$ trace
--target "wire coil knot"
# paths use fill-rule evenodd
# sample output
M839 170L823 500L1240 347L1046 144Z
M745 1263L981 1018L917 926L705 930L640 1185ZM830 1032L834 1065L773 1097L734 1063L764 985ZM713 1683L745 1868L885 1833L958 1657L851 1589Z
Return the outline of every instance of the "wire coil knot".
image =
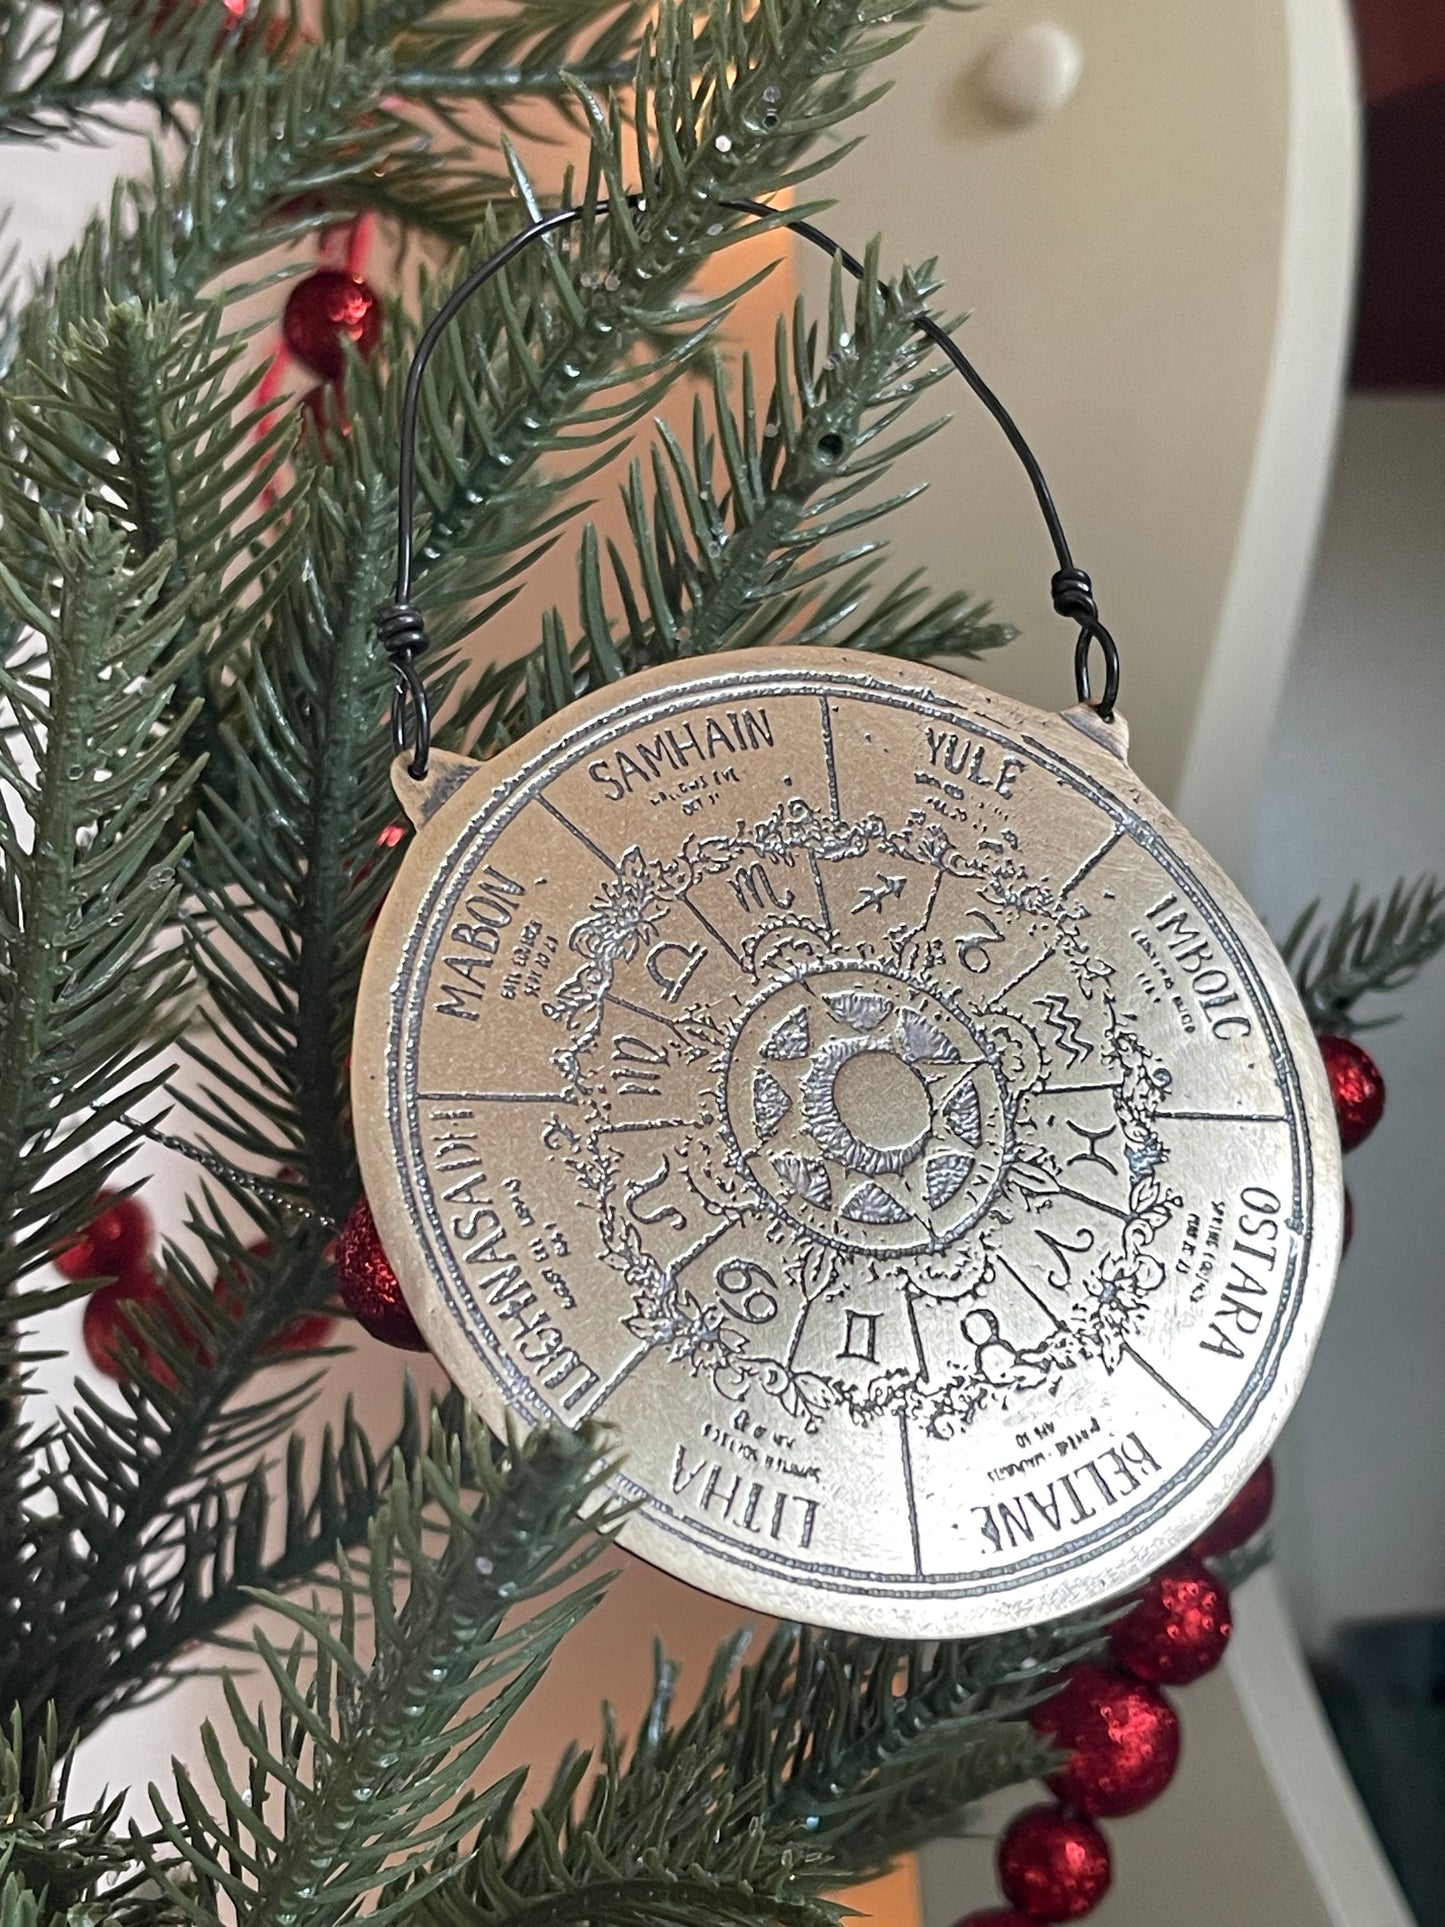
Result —
M394 661L403 656L413 659L425 652L429 644L424 618L411 602L388 601L377 610L376 625L378 636L387 655Z
M1090 575L1076 565L1058 569L1051 579L1051 594L1054 611L1062 618L1076 622L1080 630L1075 651L1075 678L1078 701L1083 704L1093 704L1089 661L1092 645L1097 642L1104 658L1104 689L1095 707L1102 722L1112 721L1120 683L1120 659L1118 647L1111 633L1101 622Z
M390 600L378 609L375 620L378 637L395 671L396 683L391 706L391 729L394 755L403 755L408 748L407 709L411 709L413 721L412 753L408 766L410 776L419 781L426 773L429 761L431 729L429 704L425 684L415 664L430 646L424 618L409 600Z
M1054 610L1063 619L1076 621L1081 627L1096 625L1100 619L1091 579L1086 571L1077 567L1060 568L1051 578L1051 593Z

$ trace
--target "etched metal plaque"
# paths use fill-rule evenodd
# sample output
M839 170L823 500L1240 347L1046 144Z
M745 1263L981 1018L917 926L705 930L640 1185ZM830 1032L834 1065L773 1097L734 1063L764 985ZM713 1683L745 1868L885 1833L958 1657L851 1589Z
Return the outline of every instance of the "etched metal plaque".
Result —
M681 1578L755 1608L870 1633L929 1638L1025 1624L1119 1593L1190 1541L1261 1459L1298 1392L1329 1296L1341 1233L1338 1145L1319 1058L1278 955L1236 891L1086 723L1035 712L939 672L801 648L755 653L647 675L574 709L486 767L441 764L428 792L398 783L423 823L375 932L356 1027L354 1094L363 1173L384 1242L427 1340L490 1421L607 1421L623 1458L618 1488L641 1503L623 1541Z

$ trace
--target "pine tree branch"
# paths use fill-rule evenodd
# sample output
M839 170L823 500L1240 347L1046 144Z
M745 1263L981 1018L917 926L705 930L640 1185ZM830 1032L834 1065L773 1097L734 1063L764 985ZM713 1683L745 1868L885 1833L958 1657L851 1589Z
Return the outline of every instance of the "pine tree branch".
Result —
M515 740L566 702L646 665L702 654L789 641L889 649L894 655L974 653L1009 639L1010 630L985 625L961 595L919 617L917 592L907 585L867 607L882 543L870 528L915 491L880 498L874 490L896 459L931 434L936 423L893 436L906 410L942 373L915 329L932 284L912 272L883 290L873 254L850 305L835 273L826 334L817 336L798 302L791 331L779 323L772 400L759 411L752 358L743 356L736 409L729 396L733 381L723 361L714 361L711 417L695 403L690 453L664 425L652 455L650 500L641 463L635 462L622 496L634 555L608 550L620 618L610 609L596 532L586 530L579 555L580 638L569 641L555 612L532 656L486 671L449 722L475 754ZM485 709L485 723L473 738L468 726ZM844 585L830 592L832 579L846 570Z
M271 1551L273 1505L268 1467L258 1460L237 1488L213 1480L184 1504L173 1571L150 1580L141 1637L112 1654L104 1700L92 1703L81 1730L86 1730L170 1672L186 1654L216 1641L236 1619L251 1609L256 1593L282 1595L335 1570L339 1558L364 1544L396 1477L415 1478L428 1437L408 1381L401 1427L391 1446L376 1454L348 1406L338 1436L327 1427L317 1448L293 1432L285 1452L284 1507L280 1543ZM460 1396L454 1393L432 1412L430 1447L433 1457L466 1439ZM307 1479L313 1451L318 1463Z
M77 1913L105 1893L107 1919L128 1920L128 1903L143 1872L117 1830L125 1795L105 1796L88 1811L76 1811L71 1805L69 1787L75 1755L61 1746L55 1720L47 1718L36 1732L26 1732L17 1710L12 1712L7 1731L0 1731L0 1896L0 1920L54 1921L58 1927L72 1927ZM4 1913L11 1900L11 1882L40 1902L38 1911Z
M795 187L817 170L803 159L813 141L876 96L859 92L855 77L861 65L907 37L928 8L923 0L893 10L826 0L785 8L769 0L747 14L740 0L713 0L696 31L686 0L667 0L639 53L636 127L630 140L619 114L583 92L594 150L584 199L611 196L606 221L585 222L567 243L548 242L527 253L475 299L466 349L434 362L424 403L427 443L420 466L423 535L418 554L428 600L453 604L476 589L453 574L478 540L488 557L531 526L530 504L518 508L518 493L541 458L607 447L647 408L674 359L692 353L742 289L687 307L679 299L703 262L760 224L720 212L727 198ZM646 207L633 214L624 203L630 168ZM654 345L629 360L643 340ZM480 417L473 396L489 403Z
M14 818L0 817L0 1135L0 1286L6 1319L32 1315L53 1293L9 1289L46 1259L55 1240L81 1230L97 1188L134 1142L119 1121L156 1090L156 1016L178 983L176 960L154 944L179 902L177 871L185 840L164 843L162 825L197 773L179 765L181 738L191 714L160 724L187 661L175 642L187 610L183 596L161 605L171 554L163 549L137 570L127 568L122 535L102 519L68 530L42 517L35 550L0 570L0 599L42 638L45 651L0 666L0 699L10 714L0 742L0 774L32 824L27 848ZM18 502L15 485L0 478L0 515L8 522Z
M247 598L256 548L277 523L273 487L296 433L294 423L254 404L262 371L243 367L248 345L223 333L224 303L214 300L183 324L173 301L146 308L132 298L53 342L48 367L20 366L11 379L11 420L17 457L38 499L55 503L80 496L82 507L105 507L138 559L165 549L170 558L161 603L186 594L175 645L186 663L177 694L199 712L185 742L188 754L215 757L219 718L227 704L220 674L238 647L236 610ZM21 527L18 503L11 532Z
M116 1404L81 1385L74 1410L30 1452L22 1539L6 1553L15 1580L0 1641L0 1702L21 1706L29 1723L52 1703L64 1742L92 1727L118 1699L133 1697L136 1682L122 1655L142 1639L153 1609L162 1603L190 1522L222 1491L236 1490L274 1439L287 1435L315 1387L315 1379L289 1379L242 1402L238 1396L265 1362L264 1341L300 1306L317 1303L333 1284L319 1251L325 1235L314 1231L249 1262L248 1289L238 1315L216 1304L206 1273L170 1252L166 1311L131 1315L155 1363L144 1370L138 1358ZM234 1259L236 1239L219 1224L193 1226L207 1237L217 1270Z
M782 1627L753 1665L738 1666L744 1640L723 1646L692 1712L674 1721L675 1670L661 1659L652 1703L628 1751L609 1723L598 1758L569 1757L525 1832L511 1844L504 1824L489 1828L449 1883L415 1902L408 1916L415 1927L554 1927L589 1919L647 1927L703 1927L720 1917L741 1927L785 1917L822 1926L837 1917L822 1898L828 1889L877 1868L922 1838L960 1827L970 1804L994 1789L1047 1769L1053 1757L1023 1717L1064 1667L1098 1649L1100 1622L1082 1618L1030 1633L922 1648Z
M157 151L149 181L120 183L107 213L92 222L74 248L44 277L25 310L18 336L18 352L34 366L44 366L55 331L102 316L107 303L195 300L215 277L306 233L326 216L307 210L307 198L386 163L393 154L417 149L417 131L379 108L388 73L384 57L303 46L281 67L260 63L232 93L211 84L201 107L208 138L189 141L176 177L168 179ZM227 290L233 302L249 290L239 281Z
M10 0L0 19L0 140L36 140L116 125L113 109L127 102L164 97L167 90L188 88L199 98L207 69L215 58L228 59L247 40L246 30L204 7L154 9L135 0L115 0L109 7L94 0ZM255 24L266 39L285 27L288 8L276 0L258 0Z
M56 1524L46 1553L64 1610L18 1642L25 1700L56 1695L67 1730L90 1726L137 1676L106 1664L117 1641L97 1631L123 1625L131 1647L159 1584L153 1574L157 1535L176 1528L176 1508L203 1533L225 1496L203 1480L205 1460L260 1447L290 1423L295 1406L284 1398L231 1408L258 1364L264 1339L333 1289L321 1250L359 1191L354 1150L342 1122L352 1008L368 930L395 859L377 840L391 816L384 714L388 669L373 637L373 612L384 591L393 528L388 487L365 435L358 431L340 450L311 445L287 536L262 558L254 607L259 634L220 731L218 783L209 785L188 870L190 957L209 998L210 1042L186 1040L209 1079L189 1108L234 1158L294 1165L308 1212L300 1222L261 1222L270 1255L243 1259L243 1239L219 1220L192 1225L211 1255L210 1277L171 1254L168 1314L145 1333L162 1355L166 1381L127 1387L128 1417L101 1401L88 1409L84 1431L70 1439L51 1496ZM248 1286L242 1318L218 1317L209 1282L244 1265Z
M234 1155L293 1164L302 1171L314 1211L337 1225L360 1191L353 1147L341 1127L352 1008L371 919L394 863L377 839L395 813L388 781L390 742L382 726L390 679L374 634L374 613L389 584L394 524L390 489L376 461L357 436L331 463L316 457L301 502L292 504L297 538L311 562L302 576L285 554L275 557L275 588L217 758L223 781L208 787L192 864L196 906L188 915L196 973L210 994L206 1017L210 1040L187 1045L209 1076L192 1110Z
M1312 1029L1348 1035L1395 1021L1392 1016L1357 1018L1354 1007L1366 997L1399 991L1445 947L1445 888L1434 876L1423 876L1412 882L1397 881L1386 900L1372 899L1361 905L1359 886L1352 886L1344 905L1332 922L1320 921L1320 899L1314 900L1300 915L1281 948L1294 976Z
M252 0L239 21L205 6L156 9L141 0L16 0L0 22L0 140L37 140L117 124L116 109L137 103L155 107L167 121L181 109L201 107L209 87L222 97L252 85L259 71L295 56L308 41L291 0ZM521 103L534 99L565 107L575 79L602 90L629 83L645 8L631 0L523 0L484 23L458 15L444 0L375 5L363 1L326 8L326 42L405 56L388 89L395 96L434 106L458 99L488 102L504 123Z
M212 1812L183 1770L177 1769L178 1815L153 1791L161 1839L176 1858L152 1850L151 1869L167 1898L189 1919L209 1926L223 1897L240 1923L328 1927L350 1916L386 1873L406 1891L421 1893L450 1873L454 1848L514 1791L515 1781L476 1798L465 1791L496 1739L535 1685L557 1644L595 1604L606 1581L584 1577L600 1545L578 1518L596 1496L599 1473L595 1441L586 1435L537 1433L494 1466L484 1436L471 1420L466 1450L422 1459L410 1477L398 1471L371 1534L366 1563L373 1657L364 1664L357 1652L358 1598L354 1580L344 1579L339 1620L275 1599L266 1601L297 1629L298 1641L283 1654L259 1631L255 1648L282 1705L274 1738L264 1714L249 1714L233 1681L226 1681L231 1718L252 1760L244 1789L233 1782L212 1729L203 1735L220 1802ZM427 1541L427 1513L439 1513L444 1537L436 1551ZM400 1912L400 1895L368 1911L380 1923ZM464 1458L482 1487L475 1501L464 1497ZM617 1515L604 1511L595 1521L605 1533Z

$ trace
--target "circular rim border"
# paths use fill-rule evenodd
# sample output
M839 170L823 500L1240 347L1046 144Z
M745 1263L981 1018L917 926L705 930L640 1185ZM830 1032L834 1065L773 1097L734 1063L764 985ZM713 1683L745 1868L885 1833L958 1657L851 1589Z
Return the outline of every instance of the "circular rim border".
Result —
M552 1421L554 1415L499 1348L478 1342L487 1324L463 1285L454 1291L438 1258L439 1232L405 1177L406 1091L397 1089L396 1026L417 968L421 934L445 915L444 898L553 768L561 739L585 736L584 754L629 729L634 711L669 693L687 696L689 708L729 693L829 696L927 707L935 718L1015 749L1025 743L1033 759L1099 806L1206 912L1260 1013L1277 1079L1293 1101L1291 1228L1302 1232L1269 1339L1221 1422L1139 1510L1069 1544L1065 1562L1040 1556L979 1573L896 1580L862 1597L858 1572L814 1566L790 1577L786 1558L750 1559L735 1539L699 1521L686 1520L618 1468L605 1493L641 1507L620 1530L619 1542L674 1576L749 1609L879 1637L918 1639L973 1636L1017 1628L1090 1607L1128 1590L1194 1539L1243 1485L1272 1444L1299 1395L1328 1307L1342 1239L1343 1195L1339 1143L1324 1069L1292 981L1265 930L1236 887L1124 762L1063 716L1037 710L940 670L812 646L740 652L649 670L581 699L487 764L449 796L413 839L373 935L358 996L352 1084L358 1158L380 1234L422 1333L448 1373L491 1426Z

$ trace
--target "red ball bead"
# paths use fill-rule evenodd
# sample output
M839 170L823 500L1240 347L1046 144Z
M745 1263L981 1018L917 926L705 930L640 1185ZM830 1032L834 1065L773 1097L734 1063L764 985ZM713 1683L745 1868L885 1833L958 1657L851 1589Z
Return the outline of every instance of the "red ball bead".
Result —
M261 1357L274 1357L313 1350L328 1343L336 1320L326 1311L311 1311L297 1314L266 1338L259 1348ZM218 1306L230 1317L238 1320L244 1313L249 1267L243 1260L215 1279L212 1292ZM247 1247L246 1257L259 1260L269 1257L272 1248L269 1240L261 1240Z
M334 382L324 382L313 387L301 395L300 406L314 424L316 432L324 438L338 435L344 440L350 436L351 430L341 386Z
M1032 1920L1046 1922L1070 1921L1083 1917L1097 1905L1109 1888L1112 1873L1109 1846L1101 1831L1084 1815L1068 1813L1056 1806L1044 1805L1028 1809L1013 1820L998 1843L999 1882L1008 1901Z
M1102 1666L1083 1663L1072 1670L1059 1691L1031 1713L1031 1724L1070 1756L1064 1766L1047 1778L1050 1789L1069 1805L1087 1814L1117 1816L1136 1812L1157 1798L1172 1778L1179 1758L1180 1732L1177 1714L1155 1686Z
M298 1315L289 1321L275 1334L264 1343L261 1349L264 1355L273 1356L303 1353L315 1350L328 1344L333 1334L336 1322L332 1315L322 1310Z
M149 1213L139 1199L102 1191L97 1200L97 1211L86 1230L73 1242L54 1253L54 1263L64 1276L73 1280L102 1277L116 1279L143 1263L152 1241L153 1229Z
M1195 1542L1191 1550L1199 1559L1215 1558L1236 1550L1256 1536L1267 1522L1273 1505L1275 1486L1272 1460L1265 1459L1225 1508Z
M1370 1055L1351 1039L1324 1033L1317 1040L1326 1068L1343 1150L1348 1152L1364 1141L1379 1123L1385 1104L1385 1084L1378 1066Z
M427 1351L427 1345L407 1305L395 1273L382 1246L367 1199L363 1195L353 1207L335 1242L333 1257L341 1299L368 1334L394 1347L416 1351Z
M1233 1630L1228 1590L1199 1559L1187 1556L1156 1575L1132 1612L1115 1624L1110 1637L1114 1662L1137 1678L1157 1684L1182 1685L1190 1683L1219 1665Z
M306 276L291 292L284 310L282 328L287 348L327 382L339 381L344 371L343 337L352 339L363 358L372 354L380 337L383 316L377 295L365 282L339 269L319 269Z

